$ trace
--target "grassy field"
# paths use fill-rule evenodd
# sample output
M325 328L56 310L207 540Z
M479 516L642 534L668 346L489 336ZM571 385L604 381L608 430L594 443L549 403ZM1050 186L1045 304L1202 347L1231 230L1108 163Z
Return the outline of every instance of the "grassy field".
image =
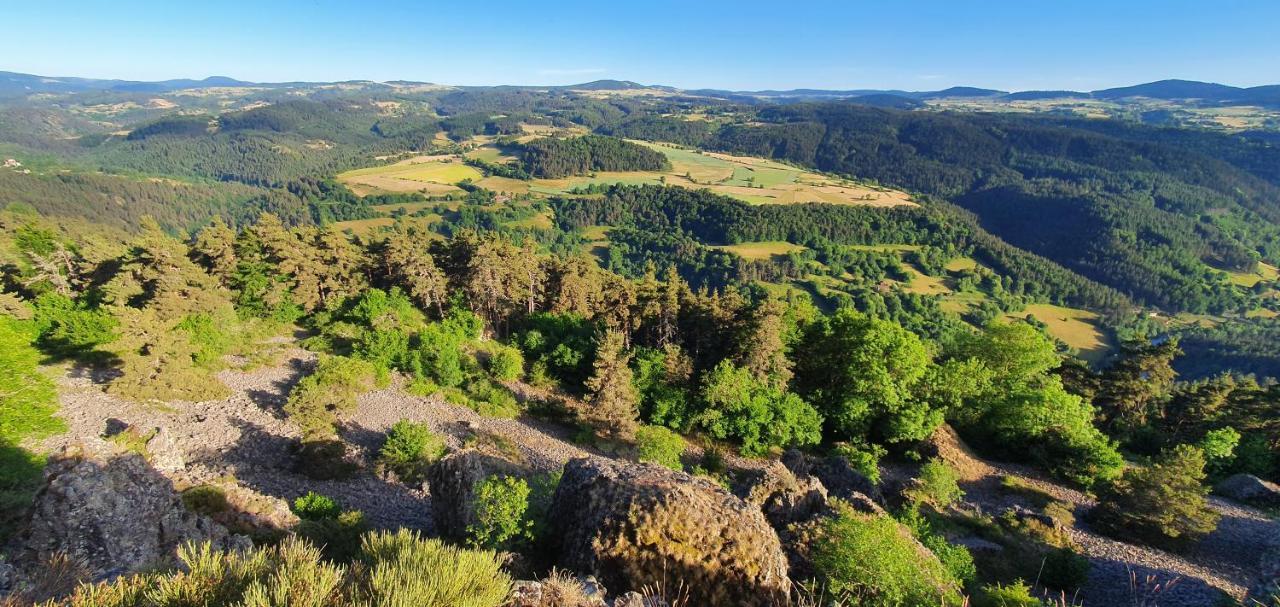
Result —
M1100 328L1098 315L1088 311L1045 304L1031 304L1022 312L1011 314L1010 318L1020 318L1029 314L1046 325L1049 333L1079 352L1080 357L1092 363L1100 362L1110 352L1114 345L1105 332Z
M1264 280L1269 281L1274 281L1280 278L1280 271L1274 266L1264 263L1259 263L1259 269L1252 273L1227 272L1229 281L1234 284L1249 288Z
M759 242L740 243L733 245L713 246L713 248L730 252L749 260L765 260L777 256L781 256L805 250L805 247L782 241L765 241Z
M363 195L372 191L395 192L410 192L421 191L431 194L441 194L458 190L453 184L467 179L479 180L484 177L477 169L463 164L459 158L447 156L426 156L410 158L393 164L348 171L337 175L337 179Z
M441 194L457 190L453 185L464 179L471 179L491 190L513 194L535 193L550 196L566 194L573 190L593 185L619 184L636 185L665 183L669 185L697 189L703 188L753 204L792 204L814 202L836 204L889 206L914 204L905 193L824 176L770 160L685 149L666 144L635 142L665 154L673 166L669 171L602 172L587 176L522 181L495 177L483 178L477 170L462 163L459 156L423 156L406 159L391 165L354 170L340 174L338 178L359 193L424 191L429 194ZM494 146L477 139L477 147L467 152L465 156L492 162L506 162L514 159Z

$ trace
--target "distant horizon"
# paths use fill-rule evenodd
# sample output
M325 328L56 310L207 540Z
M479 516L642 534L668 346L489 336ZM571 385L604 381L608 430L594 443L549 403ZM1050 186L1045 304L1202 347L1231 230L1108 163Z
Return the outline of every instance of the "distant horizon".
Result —
M304 80L300 79L267 81L254 80L218 73L205 76L175 76L141 80L137 79L106 76L71 74L50 74L31 72L0 66L0 73L11 73L59 80L72 79L149 83L180 81L198 82L213 79L225 79L257 85L310 84L324 84L350 82L368 82L382 84L394 82L404 82L459 87L498 87L553 88L600 82L628 82L648 87L666 87L689 91L704 90L719 90L731 92L755 92L808 90L836 92L845 91L899 91L916 93L941 91L956 88L972 88L1010 93L1044 91L1062 91L1083 93L1169 81L1199 82L1243 89L1265 86L1280 85L1280 80L1253 85L1241 85L1215 80L1201 80L1171 77L1151 79L1098 88L1078 88L1056 87L1027 89L1007 88L963 82L924 88L908 89L874 85L842 86L813 85L789 87L769 86L745 89L729 89L711 86L676 86L661 82L647 82L625 77L603 77L559 84L504 82L485 84L461 84L412 78L392 78L384 80L368 78L346 78L330 80Z
M336 0L284 0L268 3L228 0L211 9L159 0L121 0L108 4L84 0L63 0L55 10L35 2L5 7L5 36L0 37L0 57L19 73L153 82L195 72L223 74L254 82L422 81L459 86L560 86L602 79L719 90L862 89L923 91L970 85L1000 90L1097 90L1166 79L1230 83L1243 88L1280 82L1280 39L1272 31L1280 19L1280 4L1271 0L1223 0L1207 15L1203 3L1193 0L1133 0L1121 3L1090 0L1068 3L1027 3L1017 0L992 0L977 6L941 0L902 3L820 0L782 5L764 0L686 2L655 0L636 6L567 0L551 3L496 1L470 4L374 0L356 6Z

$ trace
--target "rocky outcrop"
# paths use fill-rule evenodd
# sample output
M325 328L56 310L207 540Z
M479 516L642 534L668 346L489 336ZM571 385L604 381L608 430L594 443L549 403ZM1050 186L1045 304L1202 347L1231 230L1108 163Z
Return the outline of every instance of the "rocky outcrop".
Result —
M595 574L605 586L623 592L648 585L666 587L681 583L689 590L690 605L738 605L746 607L773 605L789 591L786 561L777 535L758 508L741 500L713 483L655 465L619 463L577 458L567 464L552 504L552 536L559 564L579 572Z
M845 458L837 456L831 456L814 460L809 464L810 474L820 480L829 493L831 497L847 500L856 500L861 501L868 498L878 502L882 499L878 487L868 478L853 468Z
M36 497L29 526L21 544L26 562L42 563L61 552L80 565L96 580L176 563L176 550L186 542L210 542L216 549L237 550L251 548L251 542L243 536L234 535L207 517L193 513L186 508L170 481L153 469L142 456L134 454L91 455L66 453L53 459L45 470L45 486Z
M1270 482L1249 474L1235 474L1218 483L1214 488L1215 493L1224 497L1240 502L1261 507L1280 507L1280 485Z
M476 484L494 474L524 477L530 473L527 468L495 456L471 448L448 455L432 466L427 476L432 500L431 506L437 534L458 541L465 540L467 528L476 522L474 505Z
M789 525L809 520L824 511L827 506L827 490L819 480L812 476L795 474L781 463L773 462L766 468L755 470L745 470L736 475L734 494L746 501L759 507L774 528L780 531Z

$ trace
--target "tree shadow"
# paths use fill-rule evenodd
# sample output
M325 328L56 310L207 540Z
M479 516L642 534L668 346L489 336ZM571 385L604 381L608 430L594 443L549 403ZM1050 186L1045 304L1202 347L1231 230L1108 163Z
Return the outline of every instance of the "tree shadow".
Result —
M318 480L298 473L301 441L295 437L279 435L247 420L234 420L234 424L240 431L240 435L229 447L206 450L190 456L189 461L200 463L224 474L233 475L242 486L291 504L295 499L311 491L333 497L344 509L360 510L371 527L379 529L413 528L429 533L433 531L429 497L424 491L376 476L369 465L358 465L353 473L342 478ZM345 430L344 435L360 446L380 444L382 433L370 429L357 427Z
M271 381L271 389L249 389L245 391L247 398L261 409L270 413L278 419L285 419L284 405L288 402L288 395L297 384L314 370L314 366L311 362L296 358L287 361L288 371L286 377Z
M1135 564L1113 559L1091 559L1092 565L1087 583L1080 589L1079 597L1085 605L1211 605L1223 604L1226 593L1202 579L1184 576L1172 571Z

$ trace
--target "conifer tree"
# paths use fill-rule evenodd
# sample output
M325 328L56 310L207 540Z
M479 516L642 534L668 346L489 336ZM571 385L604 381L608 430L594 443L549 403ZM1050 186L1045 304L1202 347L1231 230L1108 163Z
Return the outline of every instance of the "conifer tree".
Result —
M202 229L192 243L192 251L197 262L201 264L207 271L218 278L224 286L229 286L238 262L235 249L236 241L236 233L228 227L219 216L215 216L209 225Z
M427 247L421 245L422 239L401 227L388 238L383 255L383 259L388 276L394 281L402 285L419 306L424 309L434 308L440 318L444 316L443 305L447 296L448 278L436 264Z
M638 426L638 396L632 381L632 372L629 366L630 356L624 352L624 342L622 334L616 331L606 331L599 341L593 376L586 381L588 395L586 406L579 415L607 437L617 439L631 439Z

